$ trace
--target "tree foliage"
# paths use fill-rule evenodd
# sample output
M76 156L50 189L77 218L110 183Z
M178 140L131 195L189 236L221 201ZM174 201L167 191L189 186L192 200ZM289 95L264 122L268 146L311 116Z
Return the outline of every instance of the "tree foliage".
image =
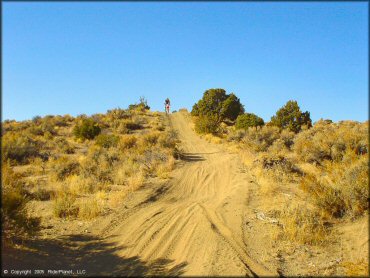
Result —
M264 124L264 120L256 115L252 113L244 113L246 114L239 115L236 120L236 126L235 124L236 129L247 129L250 127L254 127L263 126Z
M276 112L276 115L271 118L271 124L276 126L282 129L287 128L292 131L297 133L301 130L302 126L306 125L309 129L312 126L312 122L310 118L310 114L308 111L302 112L299 107L297 101L290 100L281 108Z
M244 108L239 99L234 93L226 94L226 91L223 89L210 89L205 91L202 98L194 105L191 113L193 116L212 117L212 120L220 124L227 119L232 121L236 119L240 114L244 113Z

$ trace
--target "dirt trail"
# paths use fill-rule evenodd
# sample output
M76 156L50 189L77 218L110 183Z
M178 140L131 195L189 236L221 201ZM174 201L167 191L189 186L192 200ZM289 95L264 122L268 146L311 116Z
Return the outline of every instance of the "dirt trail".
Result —
M249 174L245 172L237 156L224 151L218 146L207 142L198 137L191 128L188 121L183 113L175 113L170 116L173 127L178 133L184 155L185 164L175 171L170 180L147 196L140 202L124 212L107 226L104 230L110 241L120 249L118 256L127 257L139 256L142 260L151 262L160 259L167 259L175 265L181 264L185 266L182 275L241 275L254 276L277 275L277 273L271 272L255 261L247 254L247 247L244 243L243 217L247 207Z

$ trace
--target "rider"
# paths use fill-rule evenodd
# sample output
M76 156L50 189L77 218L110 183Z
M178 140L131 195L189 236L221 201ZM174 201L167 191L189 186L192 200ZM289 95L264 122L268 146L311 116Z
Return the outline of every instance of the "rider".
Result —
M165 107L166 113L169 113L170 106L170 102L169 98L166 98L165 103Z

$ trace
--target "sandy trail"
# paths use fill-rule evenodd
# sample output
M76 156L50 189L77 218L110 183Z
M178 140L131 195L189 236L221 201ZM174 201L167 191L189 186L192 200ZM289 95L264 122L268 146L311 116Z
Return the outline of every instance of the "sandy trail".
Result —
M143 260L148 262L165 259L172 262L173 266L183 265L182 275L239 275L255 276L276 275L263 267L249 256L244 242L243 217L247 207L249 174L245 172L240 161L236 155L223 150L218 146L207 142L198 137L191 128L183 113L175 113L170 116L173 127L178 133L184 153L185 165L174 172L170 181L158 188L147 198L137 205L126 211L119 217L108 225L104 230L112 244L119 248L118 255L122 257L131 257L138 256Z

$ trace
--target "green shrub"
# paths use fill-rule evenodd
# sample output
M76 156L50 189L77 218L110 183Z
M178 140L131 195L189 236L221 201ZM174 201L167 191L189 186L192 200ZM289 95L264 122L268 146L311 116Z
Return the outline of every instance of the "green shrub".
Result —
M100 134L101 130L99 126L91 119L82 119L82 121L74 127L73 132L74 136L79 139L85 140L86 139L93 139L98 135Z
M246 130L250 127L254 127L263 126L264 124L264 123L263 119L252 113L244 113L246 114L239 115L236 120L236 124L235 125L236 129L242 129Z
M219 133L220 129L220 124L218 120L217 116L209 115L211 116L201 116L196 119L195 124L195 130L197 133L204 134L210 133L215 134Z
M99 134L95 139L95 144L104 148L116 147L118 143L119 139L119 137L114 135L103 134Z
M191 114L194 116L210 117L209 121L216 121L219 123L227 119L232 121L236 119L238 115L244 113L244 109L242 104L240 102L239 97L238 99L234 93L226 94L226 91L223 89L210 89L205 91L202 98L194 105Z
M310 113L307 111L302 113L298 105L297 101L290 100L281 108L276 112L276 115L271 118L271 124L276 126L282 129L287 128L292 131L296 133L300 131L304 125L308 127L312 127L312 122L310 118Z

